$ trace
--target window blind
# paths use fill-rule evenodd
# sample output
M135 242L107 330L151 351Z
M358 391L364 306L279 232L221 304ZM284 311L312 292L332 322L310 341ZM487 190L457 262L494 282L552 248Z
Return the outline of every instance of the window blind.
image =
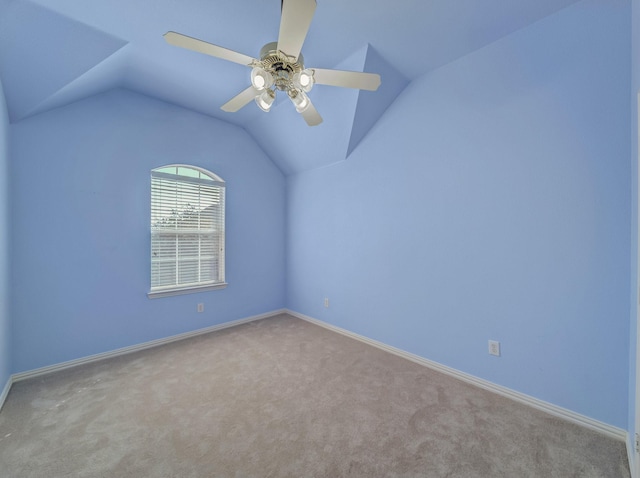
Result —
M192 288L224 283L224 207L225 185L217 177L209 176L201 170L182 167L167 167L152 171L151 182L151 291Z

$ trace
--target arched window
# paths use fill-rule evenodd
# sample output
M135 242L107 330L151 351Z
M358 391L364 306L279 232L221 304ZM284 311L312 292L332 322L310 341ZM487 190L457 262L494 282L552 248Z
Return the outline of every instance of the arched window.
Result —
M186 165L170 165L151 170L151 285L149 297L159 297L219 288L226 286L224 268L225 220L225 183L220 177L203 169Z

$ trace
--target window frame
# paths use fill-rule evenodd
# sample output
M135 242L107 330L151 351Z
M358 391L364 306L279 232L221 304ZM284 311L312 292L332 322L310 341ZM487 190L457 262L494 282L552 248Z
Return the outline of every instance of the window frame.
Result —
M152 169L150 176L150 256L150 288L147 294L148 298L156 298L223 289L228 285L225 279L225 270L226 204L225 200L226 184L222 178L212 172L194 165L182 164L170 164ZM153 224L154 193L153 188L153 178L163 178L192 186L198 184L213 185L219 187L219 196L222 203L219 224L221 228L221 234L217 236L218 240L218 250L214 260L218 261L218 280L192 282L187 285L176 284L153 287L154 264L153 253L154 234L173 234L169 231L162 232L154 231ZM198 177L179 174L179 167L200 173ZM176 174L161 171L169 168L176 168ZM205 234L199 227L194 230L195 234ZM199 249L197 259L199 263L202 255ZM179 257L176 253L176 269L179 263ZM177 239L180 232L174 233ZM202 272L199 264L198 273ZM207 179L201 179L202 174ZM198 241L199 247L202 242ZM213 224L216 221L212 218Z

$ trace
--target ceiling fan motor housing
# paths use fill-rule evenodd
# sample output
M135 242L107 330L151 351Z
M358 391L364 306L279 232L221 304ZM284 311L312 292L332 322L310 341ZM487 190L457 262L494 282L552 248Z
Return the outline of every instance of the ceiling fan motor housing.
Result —
M271 42L262 47L260 51L260 66L273 76L275 85L279 90L288 92L291 89L294 75L304 70L304 59L301 53L297 60L286 55L277 49L277 42Z

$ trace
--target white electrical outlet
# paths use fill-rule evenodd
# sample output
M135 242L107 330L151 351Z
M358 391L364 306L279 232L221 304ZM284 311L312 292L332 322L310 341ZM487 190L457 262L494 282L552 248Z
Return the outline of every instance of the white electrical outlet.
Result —
M490 355L499 356L500 356L500 342L492 340L488 340L488 350Z
M198 303L197 306L197 312L200 313L204 312L204 303Z
M329 307L329 300L328 298L324 298L324 307L327 308Z

